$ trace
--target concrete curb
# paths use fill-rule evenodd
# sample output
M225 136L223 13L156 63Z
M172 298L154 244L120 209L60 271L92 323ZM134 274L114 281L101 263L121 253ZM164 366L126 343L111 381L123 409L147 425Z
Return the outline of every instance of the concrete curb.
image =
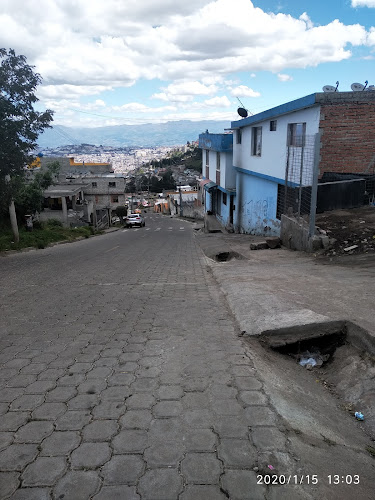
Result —
M42 248L34 247L27 247L17 250L8 250L0 252L0 256L4 256L13 255L30 251L35 250L42 250L53 247L58 245L72 243L99 236L113 232L121 230L123 228L110 228L106 230L99 234L91 234L87 237L83 236L78 237L71 240L63 240L49 243L46 247Z

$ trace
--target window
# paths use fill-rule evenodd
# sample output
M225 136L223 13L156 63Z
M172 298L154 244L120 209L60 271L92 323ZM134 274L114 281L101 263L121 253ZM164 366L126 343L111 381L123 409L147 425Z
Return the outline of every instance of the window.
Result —
M118 196L116 195L112 195L111 198L111 202L114 203L118 203Z
M242 131L241 129L237 129L236 132L236 142L237 144L241 144L242 140Z
M270 131L276 131L277 127L277 120L271 120L270 123Z
M109 187L116 187L116 182L109 182L108 186L109 184Z
M252 143L251 152L252 156L261 156L262 144L262 127L253 127L252 130Z
M289 124L288 125L288 132L287 145L289 146L302 147L305 145L306 127L306 123L291 123Z
M227 205L227 193L223 193L222 196L222 200L224 205Z
M220 152L217 152L216 155L216 170L220 171Z
M208 180L209 178L209 167L210 166L206 165L206 174L205 176Z
M209 179L209 150L205 150L206 152L206 160L205 164L206 178Z
M92 182L92 187L97 187L97 182Z

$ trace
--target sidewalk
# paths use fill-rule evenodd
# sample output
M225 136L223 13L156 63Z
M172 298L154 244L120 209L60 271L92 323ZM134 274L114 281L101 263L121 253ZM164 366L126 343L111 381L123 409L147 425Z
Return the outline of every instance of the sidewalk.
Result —
M370 255L354 256L343 256L337 259L321 258L301 252L295 252L284 249L250 250L250 243L264 240L264 238L237 234L205 234L201 233L196 236L202 249L209 258L214 275L220 283L232 310L240 324L241 329L250 335L256 335L270 329L304 323L318 323L323 321L348 320L367 330L371 335L375 337L374 299L375 295L375 261ZM241 257L222 263L213 263L214 255L231 251Z
M195 236L207 258L207 265L226 296L230 308L242 332L245 347L263 384L271 405L279 416L288 437L289 455L303 457L305 474L318 474L320 483L323 475L339 474L341 478L361 469L364 479L369 472L373 479L375 471L374 448L375 428L374 358L375 340L374 296L375 292L375 267L371 256L342 257L336 261L285 249L250 250L250 244L263 239L258 237L234 234L208 234L200 233ZM332 362L310 372L300 366L295 359L271 349L264 343L259 341L259 335L270 332L270 337L277 337L279 331L288 332L300 325L306 325L312 337L334 321L349 321L360 327L356 333L364 337L364 344L368 346L363 352L357 351L350 342L336 349ZM288 470L288 464L284 456L276 451L272 458L281 470ZM226 262L219 262L216 256L227 251L238 256ZM359 422L354 417L354 412L359 410L365 414L365 422ZM356 498L354 491L352 496L348 491L346 498ZM334 490L327 498L335 498Z

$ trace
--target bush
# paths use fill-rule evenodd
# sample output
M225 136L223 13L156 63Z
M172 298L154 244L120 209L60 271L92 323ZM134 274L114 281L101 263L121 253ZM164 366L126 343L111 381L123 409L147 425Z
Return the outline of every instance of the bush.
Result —
M48 219L46 222L46 226L49 227L63 227L63 224L61 220L52 218L53 219Z

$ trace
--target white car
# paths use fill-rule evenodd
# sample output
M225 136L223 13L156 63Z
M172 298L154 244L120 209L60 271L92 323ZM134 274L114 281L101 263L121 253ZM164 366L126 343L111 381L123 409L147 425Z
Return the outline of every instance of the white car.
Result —
M130 227L136 226L143 227L145 226L145 221L143 217L139 214L131 213L133 214L129 214L125 219L125 227L129 228Z

